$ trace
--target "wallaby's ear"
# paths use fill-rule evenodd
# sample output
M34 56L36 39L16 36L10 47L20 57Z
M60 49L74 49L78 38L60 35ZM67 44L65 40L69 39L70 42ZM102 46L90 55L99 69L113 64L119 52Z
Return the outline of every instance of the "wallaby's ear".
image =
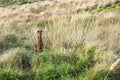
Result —
M37 32L38 33L40 33L39 29Z
M42 33L42 30L38 30L37 33Z
M42 33L42 29L40 32Z

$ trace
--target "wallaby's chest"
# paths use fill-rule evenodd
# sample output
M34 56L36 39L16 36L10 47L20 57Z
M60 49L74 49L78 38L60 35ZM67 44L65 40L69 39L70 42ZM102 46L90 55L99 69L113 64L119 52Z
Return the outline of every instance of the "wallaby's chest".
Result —
M37 40L36 43L37 46L42 46L43 44L42 40Z

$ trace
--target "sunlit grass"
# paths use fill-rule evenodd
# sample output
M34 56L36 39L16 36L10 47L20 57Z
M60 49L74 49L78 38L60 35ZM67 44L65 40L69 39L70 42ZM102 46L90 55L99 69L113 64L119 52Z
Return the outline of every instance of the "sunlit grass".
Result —
M85 0L83 2L75 0L75 1L46 1L38 2L30 4L14 5L10 7L9 6L0 8L0 14L1 12L0 19L0 54L2 54L0 57L0 79L7 80L45 80L100 80L104 80L108 72L110 65L119 57L120 53L120 32L119 28L120 22L120 15L119 17L120 12L119 6L118 2L115 0L101 0L101 2L97 0L91 1ZM43 52L36 52L33 50L33 46L36 39L36 33L38 29L43 29L43 36L42 34L44 46ZM95 6L96 5L91 3L95 2L100 5L92 10L87 9ZM112 77L109 74L105 80L111 80ZM105 4L100 4L103 2ZM114 72L119 74L119 72ZM119 76L115 74L115 76Z

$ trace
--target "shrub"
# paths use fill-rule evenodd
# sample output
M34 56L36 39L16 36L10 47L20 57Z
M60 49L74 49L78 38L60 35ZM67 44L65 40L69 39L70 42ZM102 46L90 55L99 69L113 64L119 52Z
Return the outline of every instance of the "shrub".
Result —
M7 34L3 36L4 46L5 44L7 48L12 47L22 46L22 43L20 39L18 39L18 37L14 34Z
M3 80L17 80L19 76L19 73L17 71L9 69L0 69L0 79Z
M71 53L63 54L61 54L57 52L50 52L49 50L49 53L46 53L44 52L38 55L36 55L33 57L32 64L32 69L36 76L36 79L52 80L54 79L55 80L59 80L63 79L63 80L65 79L78 77L82 72L85 72L86 68L90 68L91 66L92 63L93 65L93 60L90 60L92 59L88 57L89 55L88 56L84 56L84 54L79 55Z
M24 49L16 48L14 49L8 50L8 52L4 53L0 61L2 61L0 63L0 67L3 68L9 68L23 70L29 70L31 67L31 54L30 54L26 51Z
M17 42L17 38L16 35L12 34L8 34L4 36L4 40L6 43L10 43L13 44Z

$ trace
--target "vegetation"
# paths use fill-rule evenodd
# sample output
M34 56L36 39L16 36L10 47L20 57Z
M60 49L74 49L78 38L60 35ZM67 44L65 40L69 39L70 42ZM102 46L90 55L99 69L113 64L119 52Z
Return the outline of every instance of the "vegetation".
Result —
M31 3L32 0L30 0L30 5L28 0L0 0L1 5L6 5L0 8L0 65L0 79L3 80L113 80L113 75L115 78L115 80L120 80L119 76L120 72L119 71L120 67L118 66L114 71L112 75L110 74L109 69L112 63L118 59L120 55L120 32L119 28L120 22L120 5L119 0L103 0L100 2L99 0L91 2L87 0L82 1L78 0L58 1L54 0L50 1L45 1L41 0L36 2L35 3ZM38 29L43 29L43 38L44 48L42 52L37 52L33 50L33 45L36 39L36 33ZM19 3L22 5L14 5Z
M2 5L2 4L7 6L8 5L14 4L18 4L22 5L23 4L35 2L35 0L0 0L0 4Z

